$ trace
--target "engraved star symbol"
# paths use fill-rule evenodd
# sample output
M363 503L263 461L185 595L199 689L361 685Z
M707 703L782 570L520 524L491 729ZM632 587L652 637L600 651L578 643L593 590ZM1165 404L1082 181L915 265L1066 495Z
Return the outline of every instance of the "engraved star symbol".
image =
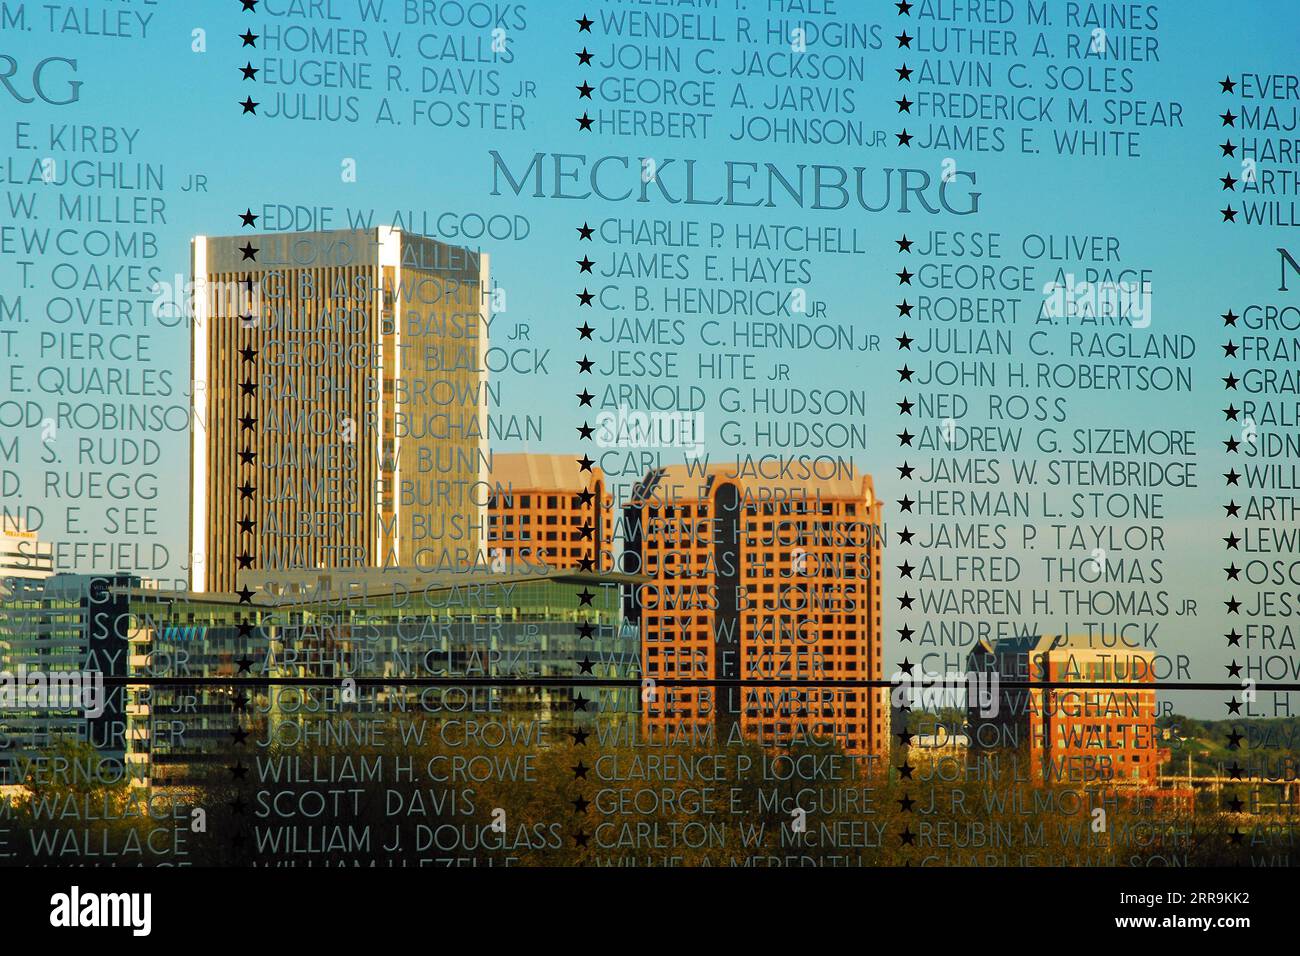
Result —
M1235 89L1235 83L1230 76L1225 76L1224 80L1218 82L1221 87L1221 92L1226 93L1232 93Z
M584 82L576 87L581 98L591 99L594 87L584 81Z
M580 234L580 240L592 240L594 228L585 223L576 229Z
M592 54L584 47L582 51L576 54L579 61L579 65L592 65Z
M905 462L903 465L897 466L901 479L911 479L914 469L914 467Z
M1222 346L1225 357L1235 358L1237 355L1238 346L1230 340L1228 343Z
M579 260L575 260L582 273L591 273L595 262L584 255L583 259Z
M594 461L587 456L585 455L576 461L580 467L580 470L590 472L594 463ZM587 604L591 602L583 602Z
M255 526L255 521L248 518L238 519L237 523L240 527L241 533L251 533Z
M1236 218L1236 211L1232 206L1228 206L1220 211L1224 222L1235 222Z
M245 245L239 248L242 257L242 261L247 261L251 260L256 261L256 256L259 249L246 242Z
M584 355L582 359L576 360L580 373L585 373L590 374L594 365L593 361Z
M1231 714L1239 714L1240 712L1241 704L1235 697L1225 703L1225 704Z
M1231 469L1229 472L1224 474L1227 484L1237 486L1240 476L1241 475L1234 470L1236 469Z
M1239 316L1230 309L1230 310L1220 316L1223 318L1225 326L1235 326Z
M1240 676L1242 668L1234 659L1231 664L1225 666L1229 673L1229 676L1236 677Z
M1220 117L1222 121L1222 126L1235 126L1235 122L1236 116L1230 111L1225 111Z
M1224 569L1226 578L1226 580L1233 581L1239 580L1240 568L1233 564Z
M1242 635L1238 632L1234 629L1227 634L1225 636L1230 646L1239 646L1241 637Z
M579 334L581 339L585 339L590 340L592 337L593 327L592 327L584 321L583 325L576 328Z
M914 404L909 400L905 398L905 399L896 403L900 409L900 414L911 414ZM910 435L909 437L909 444L910 442Z
M1228 549L1238 550L1241 539L1240 537L1232 533L1229 534L1229 535L1223 538Z
M256 42L259 37L247 30L245 33L240 35L244 47L256 47Z
M580 130L590 131L592 128L593 121L585 111L582 116L576 119Z
M913 435L905 430L897 435L901 446L902 445L911 446Z
M905 233L900 240L895 240L900 252L906 253L910 253L913 241L908 239Z
M899 280L899 285L904 284L911 285L911 278L915 275L905 268L896 274Z
M910 381L914 372L906 365L897 371L900 377L900 381Z
M251 97L246 97L246 99L240 103L243 109L243 114L256 114L256 107L260 104L251 100Z
M1228 517L1237 517L1240 510L1240 505L1236 504L1234 499L1227 504L1222 506L1227 514Z
M1233 597L1228 600L1223 602L1227 609L1227 613L1232 614L1239 614L1241 602Z
M1223 156L1231 156L1235 157L1235 146L1230 140L1219 145Z
M591 406L594 395L585 389L583 391L577 394L581 406Z
M910 81L911 75L913 71L904 64L901 68L897 68L896 71L899 81Z
M239 214L243 227L255 227L258 216L252 213L250 208L246 209L245 213Z
M588 440L592 439L594 429L589 424L585 423L582 426L578 426L577 430L582 440Z
M912 37L904 31L895 37L900 48L910 48Z
M911 512L914 500L905 495L902 499L898 499L897 503L900 507L901 511L906 512Z
M913 306L905 299L900 303L895 306L898 310L900 317L910 317L912 312Z
M244 67L239 68L243 76L241 77L245 80L255 80L259 69L252 67L250 60Z
M905 561L903 564L897 566L897 568L901 577L910 578L912 577L912 572L915 568L910 563Z
M1233 453L1237 453L1240 442L1235 437L1231 437L1223 442L1228 452Z
M578 25L579 32L591 32L591 27L593 23L585 14L579 19L575 21Z
M898 107L898 112L905 112L910 113L913 102L909 100L905 95L903 97L895 101Z
M916 533L905 527L899 534L900 543L905 544L910 544L915 534Z
M242 587L236 592L239 596L239 604L251 604L251 599L254 593L245 586Z
M1229 375L1223 378L1223 380L1227 389L1236 389L1239 379L1229 372Z
M905 127L902 132L896 134L896 137L900 146L910 146L912 135L908 133Z
M576 294L579 300L579 306L591 307L594 295L584 288L582 292Z
M895 338L897 340L899 349L905 349L910 350L911 343L915 340L905 333Z
M1225 190L1235 190L1236 179L1229 174L1221 177L1222 189Z
M911 642L912 638L915 633L913 629L906 625L903 627L896 630L902 642Z
M1235 406L1231 405L1224 409L1225 419L1234 421L1238 420L1239 410Z

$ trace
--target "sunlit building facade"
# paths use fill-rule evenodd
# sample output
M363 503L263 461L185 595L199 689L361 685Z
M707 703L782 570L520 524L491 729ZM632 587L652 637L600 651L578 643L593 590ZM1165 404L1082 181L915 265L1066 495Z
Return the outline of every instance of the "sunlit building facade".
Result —
M696 469L682 465L659 469L646 477L624 517L624 570L650 578L627 607L629 618L639 622L645 678L655 683L652 700L643 700L643 723L652 733L686 725L738 725L742 735L776 745L803 737L835 738L850 754L885 754L889 745L888 689L865 682L882 680L881 613L881 508L870 477L849 468L834 476L773 480L747 474L733 464ZM714 682L706 685L673 684L681 679Z
M986 713L972 706L968 718L973 748L1014 750L1025 755L1036 782L1069 785L1105 785L1117 787L1156 787L1160 766L1170 756L1156 723L1157 707L1153 653L1139 649L1104 647L1085 636L1027 635L990 642L982 638L969 653L968 669L976 674L997 674L999 684L997 713Z
M235 591L243 571L318 568L420 567L431 572L480 563L486 516L488 382L486 368L489 268L488 255L385 227L379 229L194 238L191 245L194 305L191 365L194 391L190 496L191 587L199 591Z
M597 466L586 472L579 466L579 455L562 455L519 453L494 453L492 461L488 546L491 557L509 567L518 565L592 571L613 569L613 543L612 496L607 492L603 474Z

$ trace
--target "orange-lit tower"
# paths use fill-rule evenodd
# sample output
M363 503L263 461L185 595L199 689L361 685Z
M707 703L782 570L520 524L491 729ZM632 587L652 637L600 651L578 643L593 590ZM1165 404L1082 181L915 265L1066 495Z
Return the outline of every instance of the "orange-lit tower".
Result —
M628 613L640 623L644 677L656 682L654 698L643 703L643 724L653 733L688 725L730 729L739 720L741 734L779 747L801 737L835 737L849 753L886 755L889 744L889 697L885 686L818 686L791 682L881 680L881 508L870 477L838 462L833 469L793 469L773 478L736 465L670 466L647 475L625 515L625 571L649 576ZM719 681L715 686L673 686L680 679Z
M609 571L612 567L613 523L611 519L612 498L606 490L603 474L594 465L590 472L581 469L577 455L495 453L490 478L488 549L491 560L547 566L562 570Z

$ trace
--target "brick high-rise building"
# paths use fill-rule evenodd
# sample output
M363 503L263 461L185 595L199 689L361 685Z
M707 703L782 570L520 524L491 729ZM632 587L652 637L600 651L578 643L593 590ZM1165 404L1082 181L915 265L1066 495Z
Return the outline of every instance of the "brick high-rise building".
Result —
M1036 782L1153 787L1157 785L1160 764L1169 758L1155 721L1154 654L1139 649L1102 647L1086 637L1025 635L992 642L981 638L967 657L970 672L998 674L997 714L984 714L972 705L968 720L972 749L1009 749L1025 754ZM1069 687L1073 684L1134 684L1133 689Z
M196 591L235 591L241 570L404 567L437 572L484 561L480 551L486 520L485 495L473 485L487 479L487 319L488 255L385 227L363 230L193 238L194 299L192 358L195 420L191 438L191 583Z
M612 497L606 490L603 473L597 466L584 472L578 464L579 455L494 453L490 478L493 492L489 502L488 552L492 560L564 570L612 571L613 540Z
M626 610L640 625L644 677L657 682L653 700L643 701L643 724L651 733L710 725L728 733L738 720L741 734L778 746L797 737L835 737L848 753L887 755L890 729L887 687L791 686L787 681L882 680L881 611L881 507L869 476L847 469L829 477L765 478L742 473L732 464L699 469L673 465L648 474L625 513L625 572L650 576ZM763 680L757 685L671 686L672 679Z

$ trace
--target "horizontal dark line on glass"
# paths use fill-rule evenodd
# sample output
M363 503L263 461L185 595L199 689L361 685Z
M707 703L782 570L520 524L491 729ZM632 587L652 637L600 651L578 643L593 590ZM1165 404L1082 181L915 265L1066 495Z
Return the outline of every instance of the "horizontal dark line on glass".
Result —
M958 689L967 686L965 681L818 680L769 678L639 678L563 677L540 678L446 677L243 677L128 677L104 675L105 684L143 685L286 686L299 685L334 686L349 678L359 685L432 686L498 686L587 687L596 686L641 687L649 680L657 686L749 686L883 688L914 687L924 690ZM1300 691L1300 683L1280 683L1152 682L1036 682L999 680L997 689L1109 689L1134 691L1157 690L1215 690L1240 691L1248 687L1254 691Z

